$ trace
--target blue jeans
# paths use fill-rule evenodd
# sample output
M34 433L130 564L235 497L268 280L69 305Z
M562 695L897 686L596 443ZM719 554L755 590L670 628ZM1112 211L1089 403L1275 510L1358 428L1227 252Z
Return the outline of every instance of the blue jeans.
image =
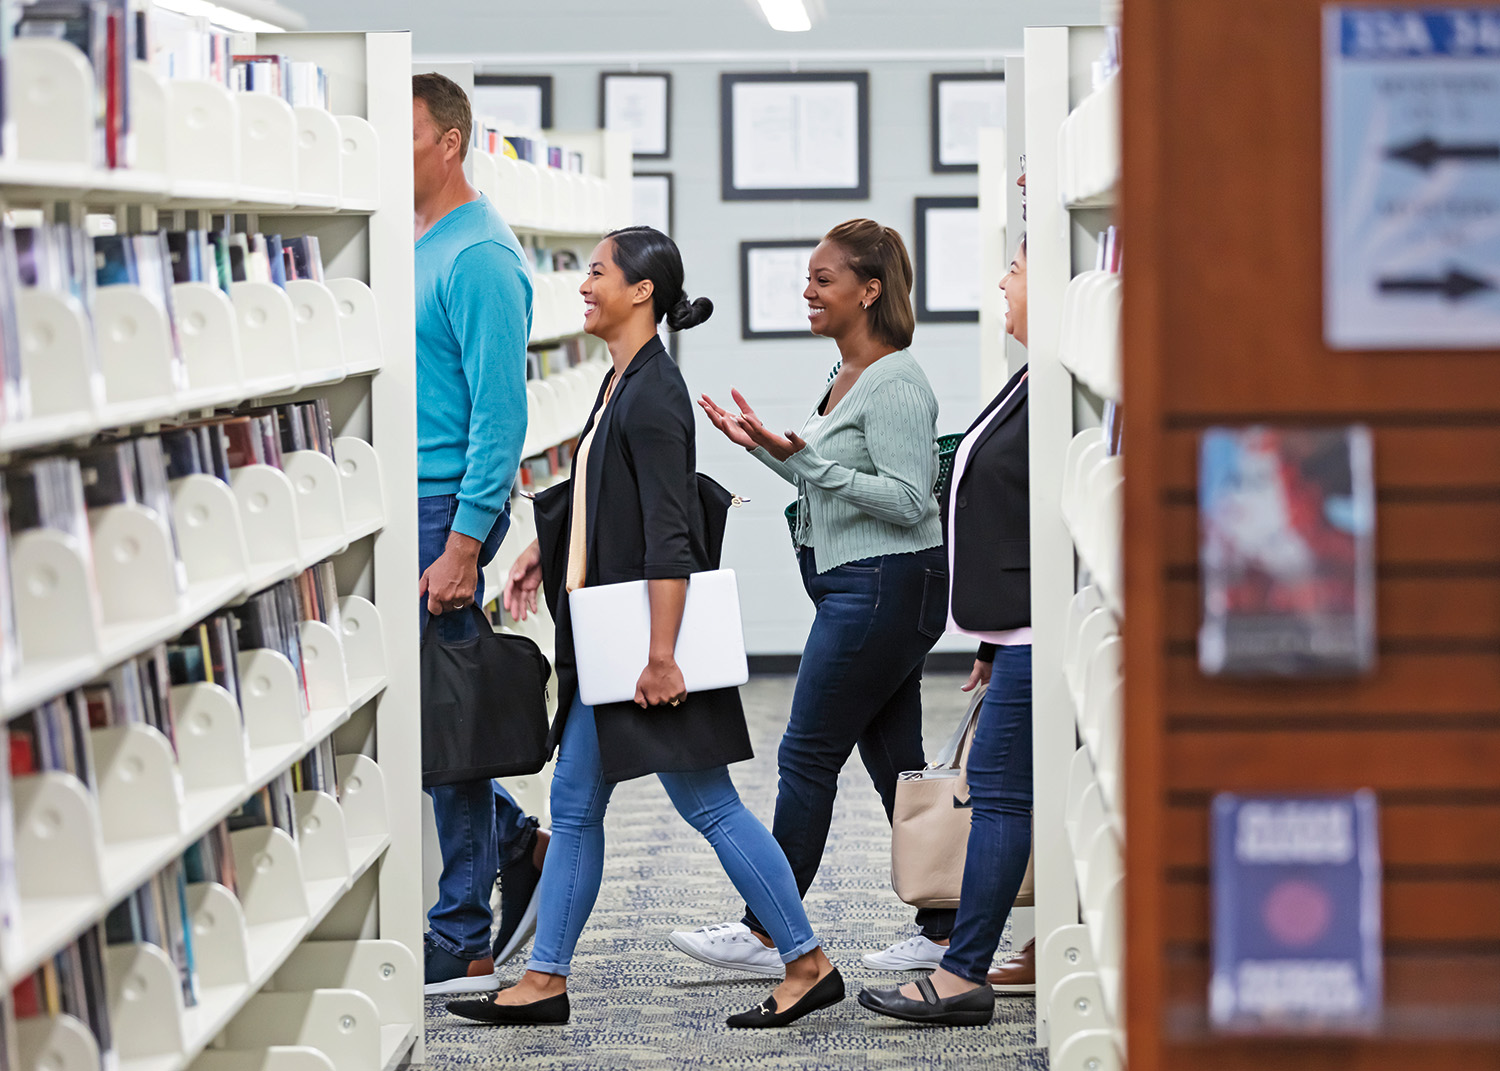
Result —
M433 787L425 790L432 799L443 867L439 882L439 896L428 916L430 938L435 944L459 958L471 960L489 957L492 920L490 896L499 870L528 850L536 820L529 819L503 788L488 779ZM419 575L443 554L457 506L456 495L443 495L418 498ZM477 627L469 609L441 616L434 626L441 640L456 643L474 635ZM498 520L480 551L480 567L492 560L509 526L508 509ZM425 596L419 598L421 627L426 628L429 616ZM481 572L473 603L483 605L483 578Z
M778 752L779 782L773 831L795 874L799 893L805 895L817 874L829 832L840 772L856 746L890 820L899 774L926 766L922 734L921 682L924 658L947 626L947 561L942 547L912 553L888 555L852 562L818 574L811 549L798 550L803 582L817 612L802 656L788 726ZM948 938L953 922L952 910L918 910L916 922L929 939ZM754 912L748 909L743 922L764 933Z
M950 944L941 964L945 971L983 985L1006 922L1024 877L1031 846L1031 813L1033 801L1032 741L1032 670L1030 645L999 647L970 750L967 769L972 813L960 902Z
M602 884L605 842L603 820L615 784L604 779L593 708L575 698L564 729L551 789L552 837L540 886L540 908L529 970L567 976L579 937ZM724 766L706 771L657 774L678 813L707 838L736 889L765 919L782 961L789 963L820 946L814 937L787 861L773 837L741 801Z

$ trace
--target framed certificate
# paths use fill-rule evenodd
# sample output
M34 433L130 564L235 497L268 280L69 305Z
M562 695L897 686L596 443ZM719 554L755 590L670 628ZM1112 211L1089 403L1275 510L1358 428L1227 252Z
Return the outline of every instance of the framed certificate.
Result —
M671 237L674 223L673 175L665 172L637 172L633 175L632 184L633 212L632 224L650 226Z
M869 152L868 73L721 74L721 185L723 200L864 200L869 198Z
M931 167L934 172L977 172L979 155L978 130L988 127L1004 128L1006 124L1006 89L1003 73L976 73L948 74L936 73L931 76Z
M667 73L639 73L607 72L600 75L599 107L601 129L628 132L632 138L632 149L635 159L670 157L671 75Z
M552 128L553 77L547 76L475 75L472 102L475 115L497 120L506 132L537 132Z
M807 301L802 296L806 288L809 258L820 242L816 239L748 242L740 242L740 268L741 336L743 340L804 338L810 335Z
M978 197L943 197L939 198L917 198L915 202L916 317L919 322L978 322L983 283L983 260Z

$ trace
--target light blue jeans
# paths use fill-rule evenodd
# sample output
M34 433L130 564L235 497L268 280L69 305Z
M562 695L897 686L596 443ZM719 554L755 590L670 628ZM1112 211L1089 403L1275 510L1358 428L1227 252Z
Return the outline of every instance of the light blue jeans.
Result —
M614 785L604 780L593 709L575 699L565 727L551 789L552 835L540 885L540 907L529 970L567 976L578 939L597 898L602 881L605 843L603 820ZM741 801L724 766L698 772L657 774L678 813L708 839L735 888L765 926L783 962L789 963L819 947L803 908L792 871L778 843Z

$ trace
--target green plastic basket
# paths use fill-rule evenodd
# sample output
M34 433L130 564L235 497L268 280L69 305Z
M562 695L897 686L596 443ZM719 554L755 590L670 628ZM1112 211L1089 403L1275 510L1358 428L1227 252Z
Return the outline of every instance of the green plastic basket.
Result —
M934 486L934 495L940 501L944 498L952 474L954 460L958 447L964 436L963 434L942 435L936 440L938 448L938 472ZM784 515L788 525L789 533L794 541L798 523L799 501L794 501L785 508Z

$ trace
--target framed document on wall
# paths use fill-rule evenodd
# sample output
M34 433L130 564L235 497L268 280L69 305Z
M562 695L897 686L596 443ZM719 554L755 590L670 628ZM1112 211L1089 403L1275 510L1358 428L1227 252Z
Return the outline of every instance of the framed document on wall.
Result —
M553 77L547 76L483 75L475 75L472 99L475 115L496 119L504 127L514 127L517 132L541 131L552 127Z
M983 258L977 197L916 198L915 204L916 318L922 322L978 322L983 283Z
M996 73L932 74L931 79L931 165L933 172L977 172L979 155L978 131L984 127L1006 127L1006 90L1003 72Z
M869 199L869 141L868 74L863 72L822 73L721 74L721 186L723 200Z
M672 174L664 172L636 172L632 178L633 224L651 226L671 237L674 224L674 211Z
M635 159L670 157L671 97L671 75L667 73L641 73L607 72L600 75L599 124L602 129L627 132L632 136L632 149Z
M749 241L740 243L740 289L742 340L805 338L810 336L807 301L802 296L806 288L809 258L820 242L816 239L801 240Z

